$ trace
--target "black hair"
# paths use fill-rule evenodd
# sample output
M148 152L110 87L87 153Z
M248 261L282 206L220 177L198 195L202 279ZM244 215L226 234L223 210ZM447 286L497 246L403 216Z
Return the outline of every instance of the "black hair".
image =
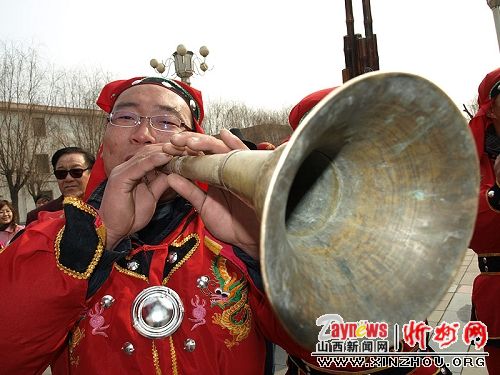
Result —
M94 156L87 151L79 147L73 147L66 147L58 150L54 153L52 157L51 162L54 170L58 161L63 155L70 154L82 154L87 165L87 168L92 168L95 162L95 160Z
M43 198L44 199L48 200L49 202L51 199L51 197L49 195L45 194L39 194L34 197L34 201L35 203L39 200Z
M490 99L492 99L500 94L500 81L499 81L495 83L491 90L489 95L490 97Z

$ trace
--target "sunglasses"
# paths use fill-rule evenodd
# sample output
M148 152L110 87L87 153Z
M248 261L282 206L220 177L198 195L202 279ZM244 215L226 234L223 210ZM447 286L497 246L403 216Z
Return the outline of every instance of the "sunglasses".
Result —
M90 169L90 168L83 169L79 168L73 168L75 169L65 170L54 170L54 175L58 180L62 180L66 178L68 174L69 173L71 177L76 178L81 178L83 174L83 172Z

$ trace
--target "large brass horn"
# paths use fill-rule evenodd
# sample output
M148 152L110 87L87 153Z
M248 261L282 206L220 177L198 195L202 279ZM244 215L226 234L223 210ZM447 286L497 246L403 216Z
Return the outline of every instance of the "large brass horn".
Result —
M261 219L261 266L266 294L282 323L296 341L314 350L320 328L315 319L324 314L340 314L345 321L387 322L391 328L397 323L400 327L411 320L423 321L433 310L448 289L467 249L474 225L478 199L479 171L475 147L466 122L458 108L442 90L428 80L412 74L374 72L355 78L330 94L309 113L287 144L274 151L238 151L225 155L174 158L166 167L167 171L226 188L251 203Z

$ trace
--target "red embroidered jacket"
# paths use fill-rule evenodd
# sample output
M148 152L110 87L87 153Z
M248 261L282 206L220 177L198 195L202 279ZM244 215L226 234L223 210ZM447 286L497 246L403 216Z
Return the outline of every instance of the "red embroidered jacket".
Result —
M2 372L10 374L41 374L48 364L52 364L53 374L242 374L263 374L266 360L266 337L293 354L314 363L309 354L291 340L277 321L264 294L254 284L246 266L230 246L219 242L207 232L197 214L192 211L177 223L175 229L157 245L132 245L132 252L124 254L117 251L105 251L102 223L93 208L75 199L66 199L64 212L44 213L39 222L33 224L0 255L0 297L4 302L0 311L0 347ZM171 336L160 339L150 339L139 334L133 326L131 307L136 296L145 289L155 285L165 285L178 293L185 310L181 325ZM436 368L425 368L413 373L432 374Z
M136 247L130 255L111 263L104 282L90 298L86 297L90 278L98 263L109 262L104 256L103 239L99 234L99 220L94 210L80 201L73 200L65 206L65 216L75 216L66 222L59 214L48 213L40 223L32 225L24 234L1 254L1 263L8 272L2 272L0 292L3 300L13 302L3 305L1 316L4 323L0 329L0 351L2 355L2 371L11 374L41 373L50 362L55 363L53 374L141 373L204 374L263 374L266 352L264 334L289 341L278 325L263 294L252 284L242 261L235 255L231 247L215 240L204 228L197 214L188 224L186 218L158 246L145 245ZM185 309L184 318L178 330L168 338L152 340L141 335L134 329L131 314L131 303L141 291L153 285L164 285L178 292ZM75 265L69 252L76 252L82 261ZM209 281L204 288L199 286L199 278L205 275ZM188 339L196 345L193 351L184 350ZM103 296L112 297L113 301L107 308L103 302ZM173 251L178 257L173 263L166 259ZM90 252L81 246L88 248L90 240L95 244ZM132 354L125 350L127 345L134 347Z

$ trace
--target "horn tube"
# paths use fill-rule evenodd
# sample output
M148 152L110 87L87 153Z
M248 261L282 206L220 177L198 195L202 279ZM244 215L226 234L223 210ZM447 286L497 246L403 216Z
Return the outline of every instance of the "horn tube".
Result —
M424 320L434 309L448 289L462 261L472 235L478 203L479 169L475 146L466 121L458 108L444 92L428 80L413 74L373 72L354 78L327 96L307 115L288 143L273 151L236 151L223 155L175 157L163 170L167 173L179 173L185 177L226 188L253 206L261 221L261 267L266 295L283 325L295 340L311 350L315 349L321 327L316 325L316 319L323 314L340 314L346 322L388 322L391 342L394 325Z

